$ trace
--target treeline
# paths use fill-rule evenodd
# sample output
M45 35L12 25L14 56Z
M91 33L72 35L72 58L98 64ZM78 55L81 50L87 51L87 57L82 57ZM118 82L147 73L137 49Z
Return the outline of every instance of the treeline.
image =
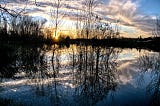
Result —
M39 20L36 18L28 16L9 17L3 17L5 16L1 17L0 18L0 41L12 41L29 42L45 42L49 43L50 42L51 44L52 40L52 35L50 34L45 34L44 31L46 20L44 19L39 19Z
M146 49L157 51L160 51L160 37L156 37L142 38L124 38L120 37L122 38L116 38L100 39L94 39L96 38L88 39L82 39L84 38L80 39L82 38L78 39L73 39L69 41L71 43L69 44L85 45L98 46L113 47L128 48Z

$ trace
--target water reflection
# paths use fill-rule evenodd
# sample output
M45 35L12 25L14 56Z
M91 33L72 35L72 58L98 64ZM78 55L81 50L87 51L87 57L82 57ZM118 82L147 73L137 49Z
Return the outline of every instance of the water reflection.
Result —
M75 101L79 101L80 105L92 105L96 104L99 100L102 100L104 96L106 96L109 91L111 90L115 90L117 85L116 79L117 79L116 73L117 71L117 62L116 62L118 54L121 51L118 49L112 48L108 48L94 47L80 46L78 49L77 57L75 57L73 56L72 58L74 61L73 65L74 73L75 82L74 83L79 87L76 87L75 91L75 95L77 100Z
M152 54L146 54L140 57L139 60L139 65L141 70L141 74L140 76L142 80L144 76L147 73L151 74L150 75L151 80L150 81L148 84L146 89L147 95L148 96L151 98L150 101L150 105L154 106L158 106L160 103L160 53L156 53Z
M0 52L0 58L4 58L0 60L0 103L2 103L6 105L54 105L75 105L77 106L82 105L86 106L101 105L109 105L105 102L112 102L109 98L115 98L115 103L110 105L126 105L126 104L133 105L130 101L126 102L124 98L118 98L119 95L123 94L127 94L126 91L130 90L131 82L124 83L127 88L123 88L123 87L119 80L119 62L121 59L121 68L123 64L126 61L118 57L130 56L123 52L123 50L119 48L107 47L102 47L86 46L80 44L79 46L73 45L69 47L55 45L51 46L28 46L6 45L1 46L0 50L4 52ZM148 71L152 73L152 79L147 88L148 95L151 96L151 100L153 105L159 104L159 88L160 76L159 72L160 64L160 53L155 55L145 55L141 56L138 60L138 65L141 71L141 79ZM115 97L111 94L115 92ZM119 101L125 102L120 104ZM133 97L133 101L137 99ZM124 74L126 71L124 67ZM140 96L139 93L135 95ZM132 76L133 78L137 76ZM132 96L128 94L127 96ZM127 60L131 62L133 61ZM104 103L101 101L105 101Z
M0 48L0 52L1 50L0 55L0 71L1 69L0 73L0 77L1 79L4 78L10 78L11 77L16 73L15 60L17 56L14 50L13 49L6 46L3 46L3 44ZM13 71L10 71L11 70Z

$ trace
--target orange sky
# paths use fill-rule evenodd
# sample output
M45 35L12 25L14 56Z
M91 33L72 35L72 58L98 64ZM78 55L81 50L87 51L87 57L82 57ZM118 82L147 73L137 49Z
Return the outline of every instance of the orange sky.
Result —
M116 20L120 20L119 25L121 36L129 37L133 38L141 36L146 37L150 36L154 26L153 19L158 15L158 11L156 15L156 10L152 9L151 5L150 7L151 9L146 8L145 5L150 1L152 5L155 5L159 2L156 0L151 0L153 1L148 0L148 2L144 0L96 0L98 1L98 5L97 6L94 10L94 14L96 14L102 18L105 21L112 22L113 26L116 21ZM53 5L51 4L54 4L54 0L44 0L37 0L37 4L36 6L34 0L29 0L26 2L22 2L18 1L8 0L7 3L1 3L3 7L4 4L8 7L6 8L14 9L19 12L22 8L25 8L25 13L31 15L29 16L34 16L44 18L46 18L48 21L47 25L51 25L51 22L52 18L50 17L51 11L51 10L54 11L55 9ZM62 30L66 30L74 32L75 28L75 21L77 14L77 10L85 10L84 6L82 4L84 0L64 0L63 4L64 2L63 8L60 8L60 12L66 13L65 14L63 20L64 20L60 28ZM160 10L158 7L157 6L157 10Z

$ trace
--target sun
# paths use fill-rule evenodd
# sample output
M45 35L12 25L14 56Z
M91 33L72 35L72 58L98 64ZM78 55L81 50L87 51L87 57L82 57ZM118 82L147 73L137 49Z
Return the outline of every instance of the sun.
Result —
M59 34L56 35L54 34L52 35L53 39L54 42L58 42L59 40Z
M59 37L57 36L53 38L57 39L55 40L58 40Z

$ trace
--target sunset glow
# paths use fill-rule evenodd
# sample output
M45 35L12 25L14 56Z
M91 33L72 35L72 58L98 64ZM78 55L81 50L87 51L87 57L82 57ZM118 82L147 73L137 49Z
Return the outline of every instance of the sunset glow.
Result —
M0 83L0 105L5 106L60 106L143 106L160 106L160 23L160 0L0 0Z
M146 37L151 36L151 33L153 29L153 25L154 23L152 22L153 18L151 17L155 17L159 15L160 15L158 11L160 10L160 6L157 6L160 2L159 0L109 0L100 0L98 4L94 11L94 13L100 16L104 21L108 21L115 24L116 20L119 20L121 37L122 36L129 37L133 38L138 37L141 35L144 35L141 37ZM27 3L27 7L24 2L23 4L21 1L16 1L8 0L7 5L8 8L13 9L13 8L18 10L25 7L25 14L29 14L30 16L46 18L48 21L48 25L52 24L51 10L53 11L57 10L52 6L52 3L55 3L48 0L36 0L36 6L34 0L28 0ZM70 27L69 31L74 29L78 14L76 12L79 10L83 11L84 10L85 10L82 4L84 0L66 0L68 1L63 1L63 6L64 7L60 8L60 12L63 12L63 21L60 27L63 29L68 30ZM156 9L153 7L156 6ZM133 30L132 32L129 30ZM146 7L149 6L149 8ZM150 6L148 5L151 4Z

